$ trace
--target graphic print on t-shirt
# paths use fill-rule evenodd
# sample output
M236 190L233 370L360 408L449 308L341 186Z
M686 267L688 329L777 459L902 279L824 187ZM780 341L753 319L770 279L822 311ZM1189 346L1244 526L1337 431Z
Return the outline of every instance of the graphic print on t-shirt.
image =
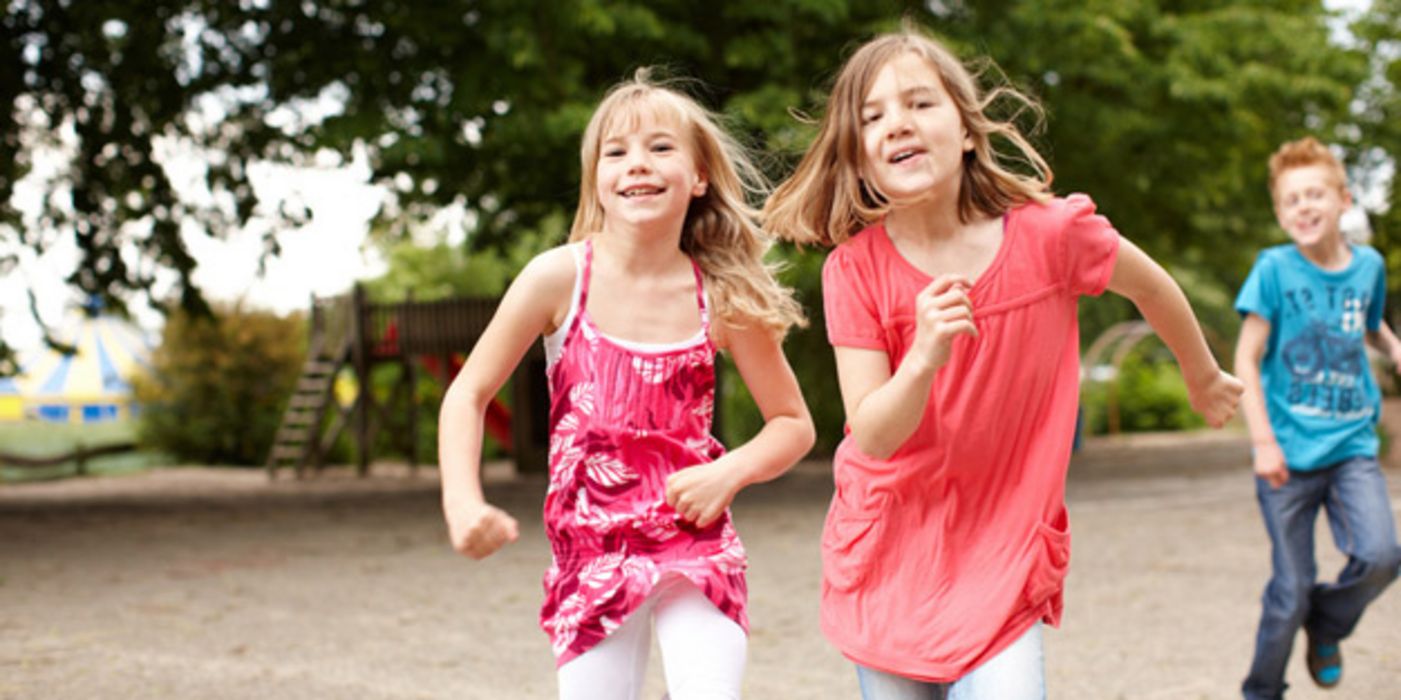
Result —
M1364 392L1365 373L1368 369L1362 339L1370 293L1347 286L1325 285L1326 294L1319 294L1307 285L1285 290L1286 311L1310 319L1305 323L1292 326L1301 329L1282 342L1282 358L1290 373L1286 402L1294 414L1345 420L1370 417L1374 409Z

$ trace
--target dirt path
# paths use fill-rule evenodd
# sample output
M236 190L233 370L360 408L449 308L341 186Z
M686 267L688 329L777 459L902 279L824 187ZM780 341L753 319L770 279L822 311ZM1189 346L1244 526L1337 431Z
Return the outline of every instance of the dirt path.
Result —
M498 474L489 485L490 497L518 516L524 526L522 540L483 564L456 557L445 544L433 471L412 478L384 466L368 481L332 475L310 483L267 483L259 472L181 468L125 477L0 486L0 698L357 698L552 698L552 658L535 618L548 551L538 519L543 480ZM1075 460L1069 494L1075 546L1064 626L1047 634L1047 667L1052 698L1232 698L1248 661L1268 556L1240 439L1212 437L1188 445L1145 438L1130 445L1095 443ZM807 464L779 481L750 490L735 506L737 525L751 553L752 635L746 698L858 698L852 667L823 641L817 630L818 536L831 486L823 464ZM1326 694L1312 687L1299 659L1290 666L1291 698L1401 698L1401 590L1383 596L1346 647L1348 675L1341 689ZM1334 572L1342 563L1330 546L1321 548L1320 570ZM1393 502L1401 502L1401 474L1392 471ZM654 659L649 698L662 696Z

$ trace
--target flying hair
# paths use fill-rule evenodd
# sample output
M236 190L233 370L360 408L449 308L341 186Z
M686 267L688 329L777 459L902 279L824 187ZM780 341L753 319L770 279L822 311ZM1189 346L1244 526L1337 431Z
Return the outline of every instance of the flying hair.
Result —
M632 78L613 87L598 106L586 128L581 147L581 177L579 201L569 238L572 243L603 232L605 212L596 194L596 173L603 142L612 135L628 132L647 122L674 125L689 140L699 168L709 180L704 194L691 200L683 226L679 247L700 265L716 318L726 326L740 329L756 323L781 338L792 325L806 326L806 319L791 290L775 279L780 266L763 260L774 240L757 225L758 211L748 203L751 197L758 200L768 193L769 185L744 148L719 125L719 119L680 89L653 79L651 69L641 67Z
M977 79L988 73L1000 74L990 60L983 59L973 72L946 47L907 21L900 31L876 37L857 49L842 67L834 83L814 141L791 176L777 187L762 211L762 222L776 236L802 245L835 246L882 217L890 205L873 184L861 178L861 105L883 67L898 56L911 52L925 59L939 76L973 142L973 150L965 154L957 204L960 221L999 216L1016 205L1049 200L1053 171L1015 124L1015 120L1029 110L1039 121L1043 111L1036 101L1004 83L984 92ZM989 115L990 107L1004 98L1017 105L1011 116L1001 120ZM1011 146L1010 154L1000 152L994 145L994 135Z

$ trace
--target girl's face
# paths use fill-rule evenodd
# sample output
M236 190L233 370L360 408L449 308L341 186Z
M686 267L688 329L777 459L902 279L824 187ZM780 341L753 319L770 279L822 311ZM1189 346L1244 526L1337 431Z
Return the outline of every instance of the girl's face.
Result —
M681 226L692 198L705 194L707 182L697 165L693 147L677 120L662 119L642 113L630 119L618 119L618 128L604 135L596 167L596 193L607 223L637 226L660 223Z
M964 153L973 150L974 144L962 122L961 115L936 71L924 57L912 52L905 52L889 61L878 73L861 106L860 123L862 151L861 176L873 185L894 205L917 202L946 188L955 196L961 179Z

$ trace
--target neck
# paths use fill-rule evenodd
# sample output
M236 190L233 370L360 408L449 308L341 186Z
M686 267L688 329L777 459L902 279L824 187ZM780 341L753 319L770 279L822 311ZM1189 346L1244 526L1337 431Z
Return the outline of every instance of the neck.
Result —
M679 224L665 229L605 221L603 230L592 237L596 256L603 255L619 270L631 275L636 275L665 270L676 264L677 259L686 257L679 246L681 232Z
M958 211L957 196L956 192L951 196L931 196L916 202L894 206L887 214L885 221L887 233L893 237L907 240L932 242L950 239L958 235L965 225L960 219Z
M1351 251L1349 247L1339 234L1327 237L1313 245L1307 246L1296 244L1301 254L1309 261L1321 268L1331 270L1341 269L1349 263L1351 258Z

